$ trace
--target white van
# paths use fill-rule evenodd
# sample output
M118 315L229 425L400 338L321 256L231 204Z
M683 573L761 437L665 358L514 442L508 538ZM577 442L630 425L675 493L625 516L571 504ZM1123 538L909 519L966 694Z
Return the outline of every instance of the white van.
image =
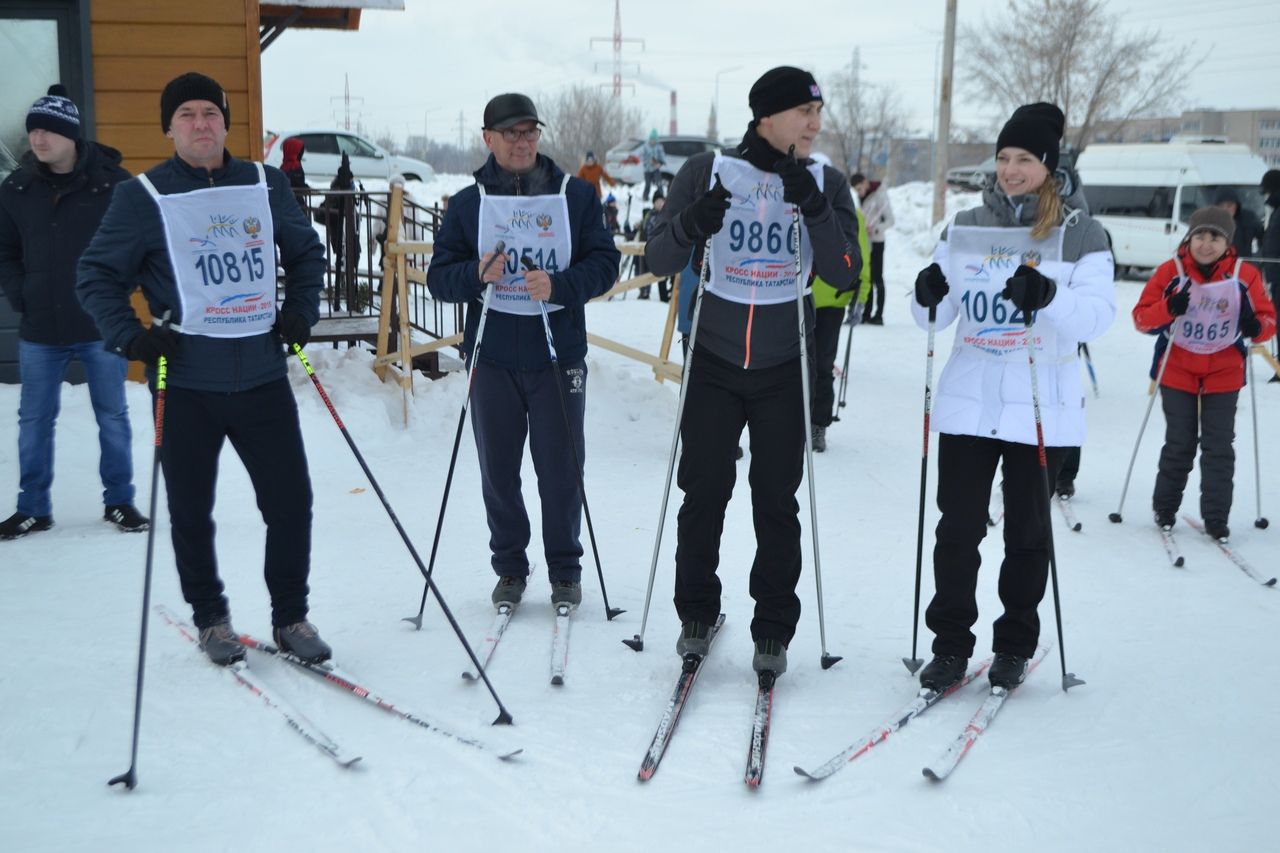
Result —
M1211 140L1178 138L1162 144L1090 144L1075 161L1092 216L1104 226L1112 242L1118 275L1127 268L1150 269L1173 256L1185 233L1190 216L1196 209L1211 205L1218 190L1228 186L1236 191L1242 204L1263 218L1266 208L1258 185L1267 168L1265 161L1250 152L1248 146Z

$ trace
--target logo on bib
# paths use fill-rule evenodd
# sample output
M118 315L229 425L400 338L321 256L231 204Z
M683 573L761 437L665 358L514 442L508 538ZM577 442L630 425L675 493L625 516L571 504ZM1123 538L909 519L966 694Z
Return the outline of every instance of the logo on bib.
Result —
M255 217L246 217L243 221L243 229L246 235L250 237L255 237L261 232L262 226L260 220Z
M536 225L543 231L548 231L552 225L552 217L548 214L545 213L537 215L536 219Z
M498 226L498 230L503 231L529 231L533 229L534 225L534 215L531 211L522 209L513 210L505 228Z
M783 198L782 187L769 181L761 181L752 186L744 197L742 204L753 208L758 201L781 202Z
M210 214L210 222L206 234L211 237L232 237L236 236L236 228L239 218L223 214Z

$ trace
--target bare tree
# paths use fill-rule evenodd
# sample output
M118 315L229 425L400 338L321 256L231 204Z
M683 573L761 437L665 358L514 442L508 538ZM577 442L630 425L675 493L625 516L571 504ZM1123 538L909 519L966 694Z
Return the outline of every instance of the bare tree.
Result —
M640 138L644 115L636 108L624 108L621 101L602 90L585 85L574 85L553 95L542 95L537 100L540 115L546 123L539 151L551 158L568 173L575 173L586 151L593 151L603 163L605 152L626 138Z
M824 128L819 138L819 148L829 155L837 166L850 173L867 170L873 162L880 163L887 162L890 140L905 131L907 124L906 113L896 86L863 81L850 63L828 78L823 114Z
M1109 11L1106 0L1008 0L1008 11L977 26L962 27L964 86L987 101L993 100L1007 111L1027 103L1046 100L1061 107L1074 134L1066 140L1077 149L1091 141L1094 127L1102 120L1118 122L1118 129L1132 119L1168 108L1192 71L1203 61L1164 39L1158 30L1121 33L1119 17Z

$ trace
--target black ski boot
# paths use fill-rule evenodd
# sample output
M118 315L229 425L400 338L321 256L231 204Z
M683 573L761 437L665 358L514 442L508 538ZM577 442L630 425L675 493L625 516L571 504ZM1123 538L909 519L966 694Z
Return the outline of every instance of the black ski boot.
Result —
M711 639L711 625L691 620L683 623L680 637L676 645L677 654L683 658L692 655L700 659L708 655Z
M753 668L757 673L770 672L776 677L786 672L787 666L786 648L782 641L771 638L761 638L754 642Z
M1156 510L1154 514L1155 522L1161 529L1167 530L1172 528L1176 522L1176 518L1175 511L1169 510Z
M241 642L238 635L232 627L228 616L199 631L199 646L214 664L221 666L227 666L245 659L247 652L246 648Z
M506 606L512 608L518 605L527 586L527 580L526 576L504 575L499 578L491 595L491 600L495 607Z
M996 653L992 664L988 672L988 678L991 686L1012 690L1025 680L1028 664L1028 658L1008 653Z
M920 681L922 687L939 692L944 691L962 679L966 671L968 659L960 656L939 654L934 656L932 660L921 670Z
M320 638L314 625L306 621L301 621L286 626L275 628L273 632L276 643L281 650L287 651L307 663L317 664L329 660L332 655L331 647Z
M1224 541L1228 539L1230 535L1230 530L1225 520L1213 519L1205 519L1204 524L1205 530L1208 535L1218 541Z
M554 607L563 604L568 604L572 608L576 608L582 602L582 588L580 582L565 580L552 583L551 600Z

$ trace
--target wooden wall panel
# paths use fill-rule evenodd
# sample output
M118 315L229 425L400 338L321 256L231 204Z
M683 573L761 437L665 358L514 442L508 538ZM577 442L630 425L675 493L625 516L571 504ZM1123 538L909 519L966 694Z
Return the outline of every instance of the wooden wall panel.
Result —
M228 91L246 91L248 76L245 57L235 58L193 59L186 56L152 57L117 57L94 55L95 90L100 91L141 91L159 93L168 81L188 71L197 70L215 79Z
M245 53L245 30L242 22L226 25L205 25L194 28L190 25L119 23L107 23L95 24L93 30L93 53L98 56L172 56L179 52L174 47L181 44L181 54L190 57L213 57L242 58Z
M168 23L189 25L196 24L240 24L245 21L248 11L244 0L92 0L90 7L91 24L102 22ZM257 25L256 4L253 24ZM175 52L182 48L175 44Z

